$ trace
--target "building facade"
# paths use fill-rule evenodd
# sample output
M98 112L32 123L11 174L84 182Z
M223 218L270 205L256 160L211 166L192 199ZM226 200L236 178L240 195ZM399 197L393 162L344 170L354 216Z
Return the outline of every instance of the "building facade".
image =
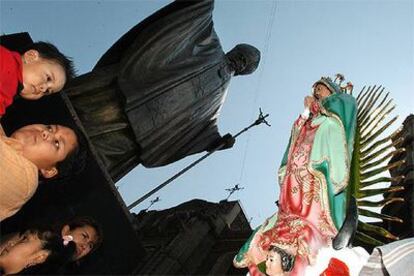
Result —
M402 142L395 147L398 148L404 148L405 151L393 157L390 161L390 164L400 160L405 160L405 163L397 167L390 170L391 177L404 176L404 178L400 180L392 182L392 186L403 185L405 190L389 194L390 197L400 197L404 199L404 201L391 204L382 208L382 213L387 214L401 218L403 221L402 223L398 222L390 221L384 223L386 228L401 239L414 236L414 191L413 187L414 183L414 150L413 152L414 144L414 115L410 114L403 123L402 129L394 139L394 141L402 137L404 138Z
M135 227L142 245L146 251L146 255L137 265L134 274L183 275L245 275L247 270L233 268L232 261L239 249L250 235L252 230L239 202L235 201L223 201L216 203L195 199L170 209L159 211L143 211L135 215Z

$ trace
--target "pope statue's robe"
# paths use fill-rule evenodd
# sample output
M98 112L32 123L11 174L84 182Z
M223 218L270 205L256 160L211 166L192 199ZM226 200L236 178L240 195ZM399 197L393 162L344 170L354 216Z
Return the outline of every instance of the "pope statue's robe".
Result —
M213 1L176 1L155 13L134 27L116 42L103 56L92 71L75 79L65 91L68 95L91 141L115 181L141 162L146 167L163 166L189 155L211 149L222 140L217 127L217 121L231 77L238 74L249 74L255 70L259 61L260 52L252 46L245 46L253 49L253 65L249 64L249 54L245 57L237 51L229 56L223 52L219 39L214 31L212 17Z

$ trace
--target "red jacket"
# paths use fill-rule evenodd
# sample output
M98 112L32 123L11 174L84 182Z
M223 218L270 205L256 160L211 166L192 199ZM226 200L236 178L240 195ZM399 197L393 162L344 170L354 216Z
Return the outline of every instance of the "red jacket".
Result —
M17 94L18 90L19 83L22 84L23 77L22 76L22 60L20 54L16 52L11 51L4 47L0 45L0 116L4 116L6 108L13 102L13 97Z

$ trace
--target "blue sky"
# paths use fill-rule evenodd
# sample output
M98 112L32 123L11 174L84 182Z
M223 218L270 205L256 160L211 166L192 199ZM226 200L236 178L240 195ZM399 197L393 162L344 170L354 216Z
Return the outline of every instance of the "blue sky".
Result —
M278 1L218 0L216 4L214 15L215 27L225 50L229 50L238 43L249 43L262 50L262 59L259 69L252 75L233 78L219 121L219 128L222 133L236 133L256 119L259 107L270 114L271 127L261 126L254 128L238 139L233 149L216 153L152 197L159 196L162 200L151 208L164 209L194 198L199 198L215 202L227 197L226 189L238 183L245 188L230 198L240 200L248 217L252 219L252 226L259 224L276 210L275 202L278 196L277 169L288 141L291 125L303 108L303 98L310 93L312 84L322 76L331 76L339 72L344 74L347 81L352 81L357 92L365 85L381 84L390 91L397 106L393 114L399 114L398 125L414 108L414 1L378 1L374 0L352 1ZM0 0L0 33L10 33L28 31L34 40L46 40L55 44L65 53L73 58L79 74L90 71L101 55L124 33L140 21L171 1L10 1ZM198 155L159 169L147 169L140 166L118 182L119 190L126 203L130 203L196 159ZM136 212L149 206L148 200L132 210Z

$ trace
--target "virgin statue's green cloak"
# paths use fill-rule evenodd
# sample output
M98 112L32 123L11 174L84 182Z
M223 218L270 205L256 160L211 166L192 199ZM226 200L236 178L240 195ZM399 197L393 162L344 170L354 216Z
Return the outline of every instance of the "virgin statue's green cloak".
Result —
M312 119L312 126L319 126L314 139L310 157L309 168L321 181L325 180L330 204L329 209L334 223L338 230L341 227L345 217L346 205L346 188L349 182L350 166L352 155L356 125L357 106L354 97L341 91L340 86L327 78L323 78L315 84L321 83L328 87L333 94L321 101L321 114ZM293 140L295 140L295 130L293 130L290 140L279 170L279 182L282 183L290 149Z

